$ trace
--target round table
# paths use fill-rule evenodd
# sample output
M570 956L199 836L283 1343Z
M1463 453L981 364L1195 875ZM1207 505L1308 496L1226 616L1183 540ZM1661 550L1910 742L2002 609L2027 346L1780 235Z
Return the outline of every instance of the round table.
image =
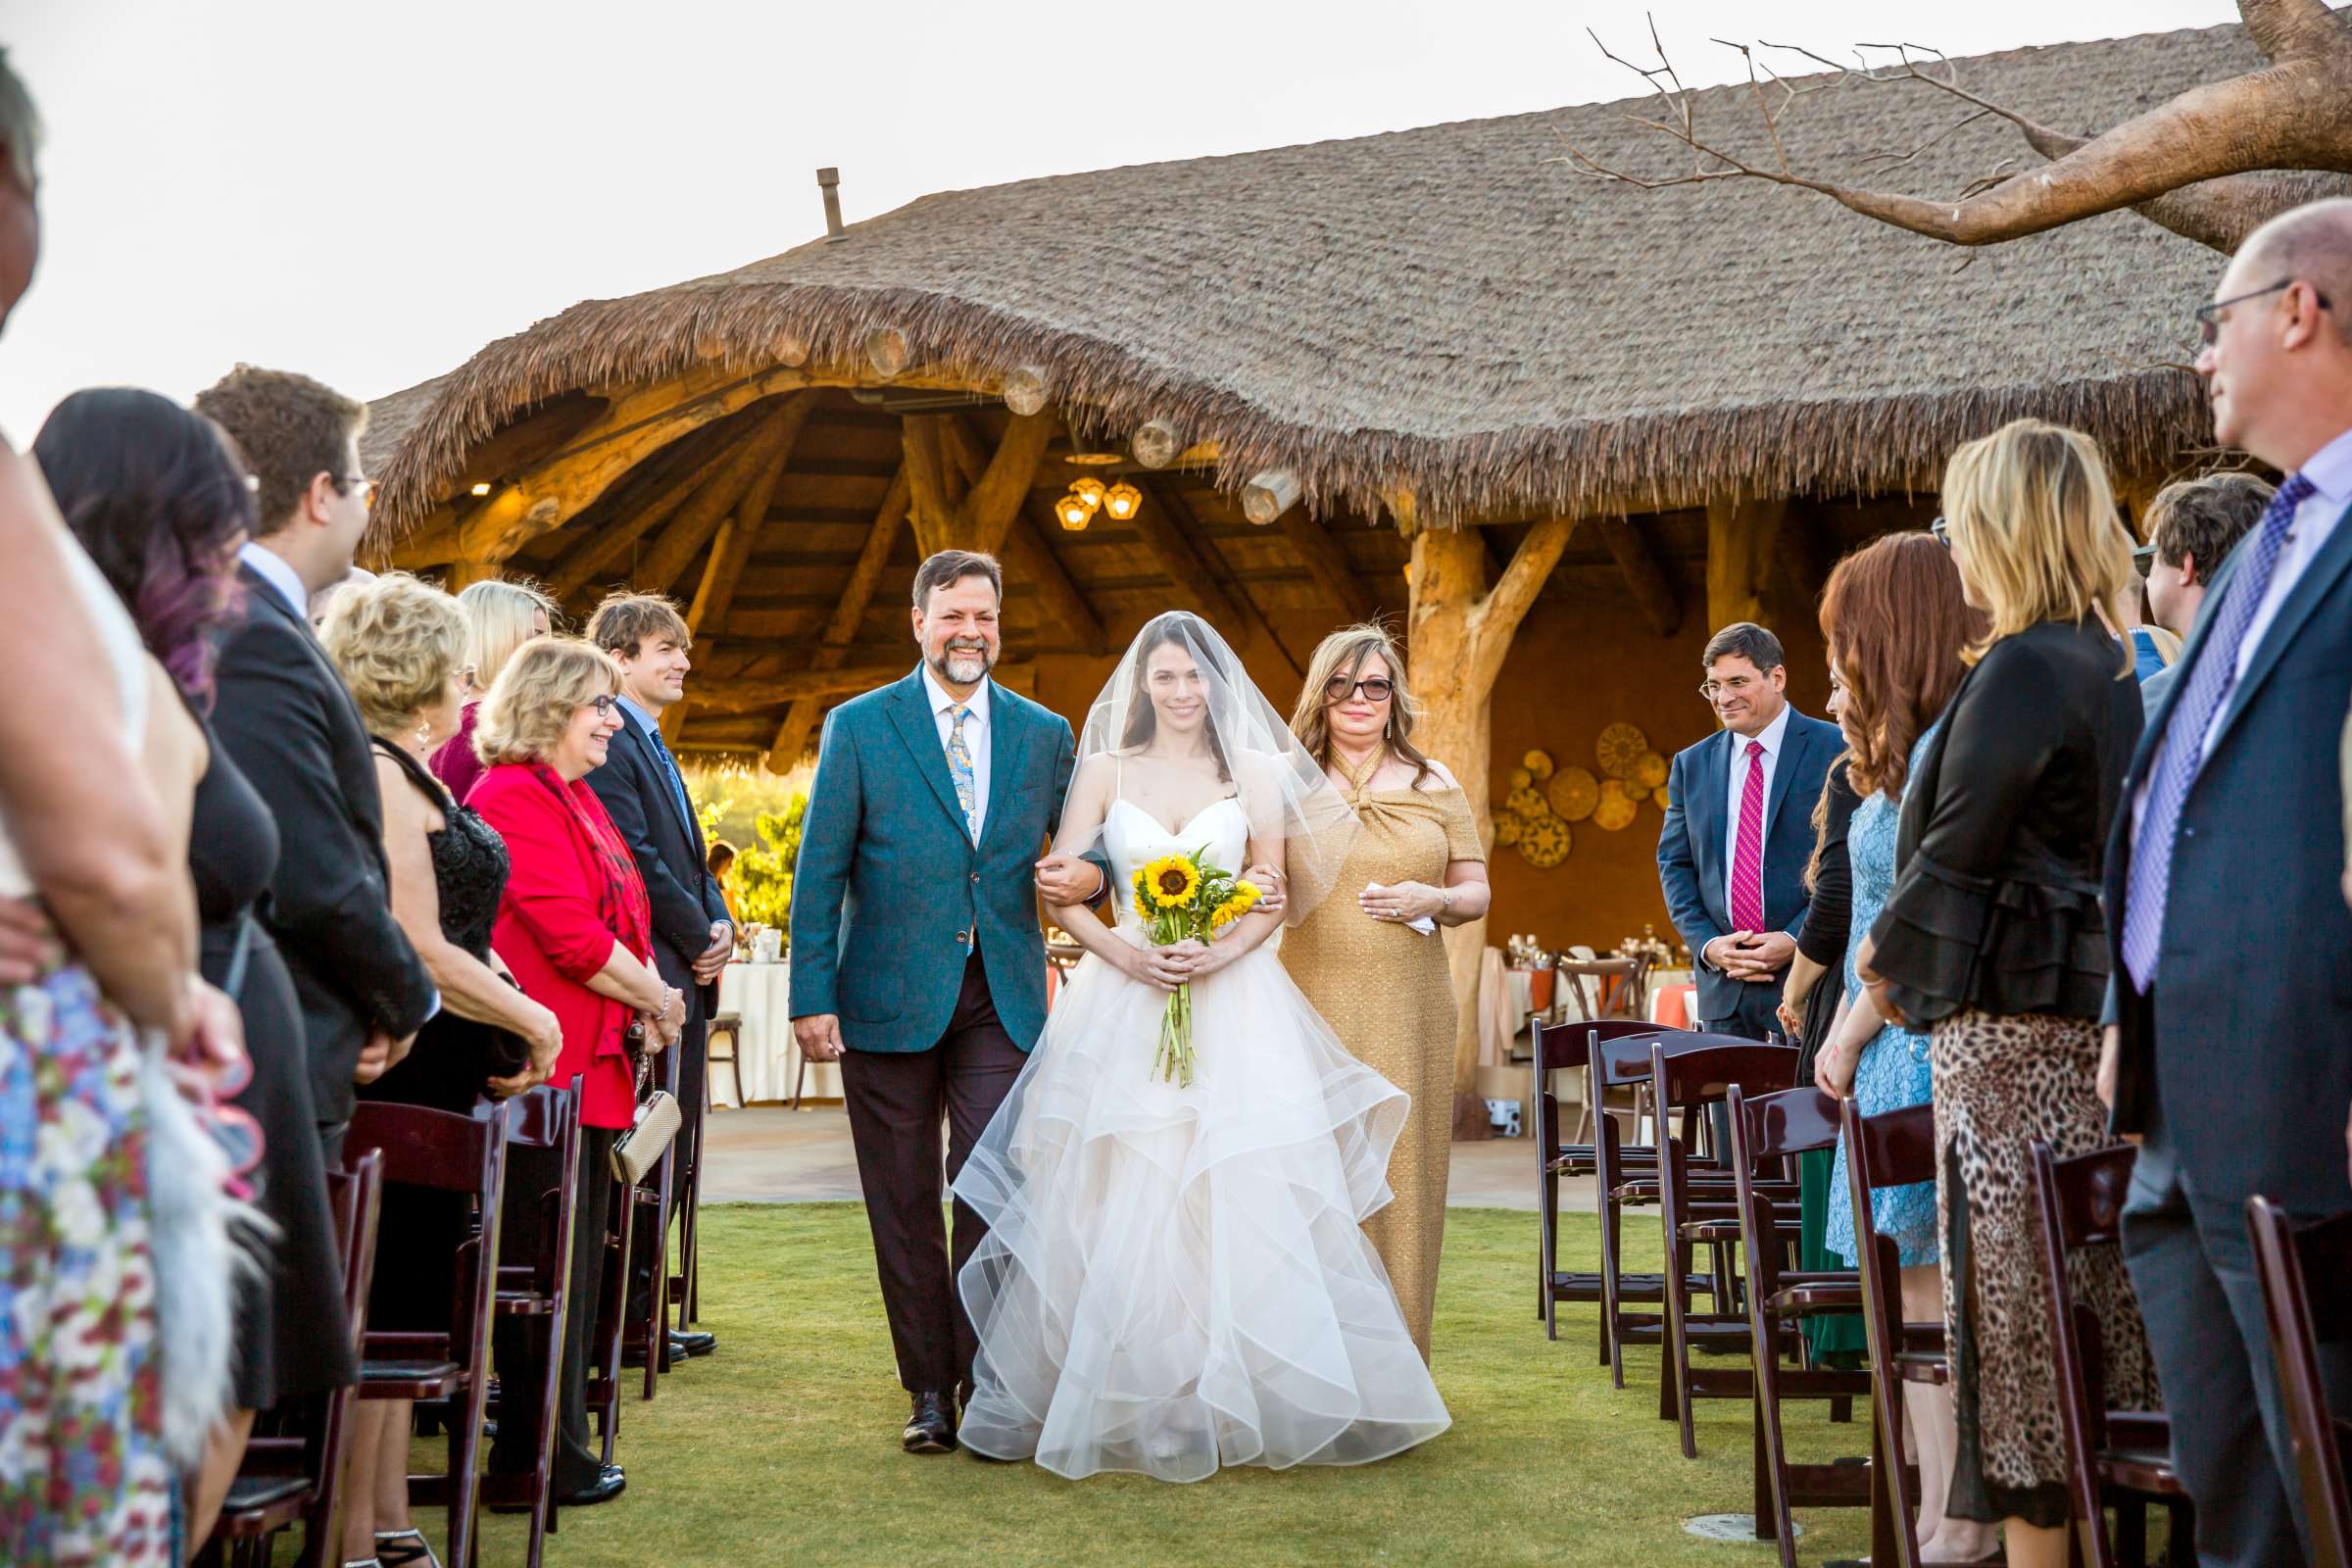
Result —
M792 1100L802 1060L791 1027L789 961L728 963L720 979L718 1010L738 1012L741 1019L736 1065L745 1103ZM839 1067L836 1063L811 1062L803 1094L808 1099L839 1100L843 1095Z

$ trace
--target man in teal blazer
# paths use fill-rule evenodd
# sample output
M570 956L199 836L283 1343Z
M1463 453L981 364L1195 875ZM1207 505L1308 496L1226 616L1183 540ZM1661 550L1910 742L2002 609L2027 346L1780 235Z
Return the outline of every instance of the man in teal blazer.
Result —
M1001 567L987 556L950 550L927 559L914 579L912 624L923 660L907 677L837 707L824 726L795 877L791 920L791 994L796 1041L809 1060L838 1060L899 1370L913 1404L901 1438L908 1452L947 1452L955 1446L956 1396L968 1391L976 1341L954 1281L986 1228L960 1201L956 1205L952 1255L942 1216L941 1115L950 1127L945 1178L952 1181L1008 1091L1044 1027L1047 1004L1038 892L1062 906L1100 897L1105 879L1095 864L1058 856L1039 860L1057 824L1076 757L1067 721L988 679L1000 650Z

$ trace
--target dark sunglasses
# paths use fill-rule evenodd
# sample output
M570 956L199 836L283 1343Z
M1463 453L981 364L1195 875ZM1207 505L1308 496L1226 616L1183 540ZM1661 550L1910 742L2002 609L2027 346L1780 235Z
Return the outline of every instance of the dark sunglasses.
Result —
M1330 677L1325 688L1327 700L1332 703L1346 702L1358 692L1371 702L1379 703L1389 701L1395 690L1394 682L1384 677L1354 679L1345 674Z

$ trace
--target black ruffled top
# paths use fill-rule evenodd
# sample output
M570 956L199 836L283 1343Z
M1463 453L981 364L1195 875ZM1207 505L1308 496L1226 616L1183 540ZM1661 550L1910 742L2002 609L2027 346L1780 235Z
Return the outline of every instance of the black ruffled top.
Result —
M1898 829L1895 886L1872 933L1875 970L1888 980L1888 997L1915 1025L1968 1010L2097 1018L2104 1004L2109 950L2099 892L2105 842L2142 724L2142 705L2124 650L2099 624L2051 621L1999 641L1963 679L1948 708L1946 721L1908 784Z
M508 850L497 831L468 808L455 802L439 780L404 749L379 738L374 741L378 752L394 760L419 792L444 813L444 826L426 835L434 868L443 938L479 959L486 959L509 867Z

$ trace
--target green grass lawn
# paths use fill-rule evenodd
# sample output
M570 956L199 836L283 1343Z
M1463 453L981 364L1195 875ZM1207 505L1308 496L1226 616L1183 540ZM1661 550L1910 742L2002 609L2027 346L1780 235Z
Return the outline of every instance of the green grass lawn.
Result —
M1622 1393L1594 1361L1594 1308L1566 1308L1560 1341L1547 1343L1534 1315L1534 1216L1490 1209L1451 1212L1436 1329L1438 1380L1456 1424L1433 1443L1376 1466L1227 1472L1189 1487L1116 1475L1071 1484L1028 1466L901 1454L896 1436L906 1406L895 1378L862 1209L848 1203L706 1208L704 1321L721 1348L665 1378L655 1402L624 1405L618 1452L631 1484L616 1503L567 1513L548 1551L553 1564L1037 1565L1441 1563L1646 1565L1772 1562L1767 1544L1704 1543L1683 1531L1686 1516L1749 1508L1749 1410L1745 1400L1701 1403L1698 1461L1680 1458L1674 1428L1655 1417L1657 1350L1633 1350ZM1814 1510L1799 1548L1807 1564L1867 1550L1867 1517L1859 1510ZM1790 1435L1799 1458L1867 1451L1866 1426L1829 1424L1825 1405L1796 1405ZM524 1534L518 1519L487 1519L484 1562L520 1562ZM1590 1215L1567 1220L1568 1266L1596 1268L1596 1231ZM1636 1244L1654 1257L1655 1231L1637 1224Z

